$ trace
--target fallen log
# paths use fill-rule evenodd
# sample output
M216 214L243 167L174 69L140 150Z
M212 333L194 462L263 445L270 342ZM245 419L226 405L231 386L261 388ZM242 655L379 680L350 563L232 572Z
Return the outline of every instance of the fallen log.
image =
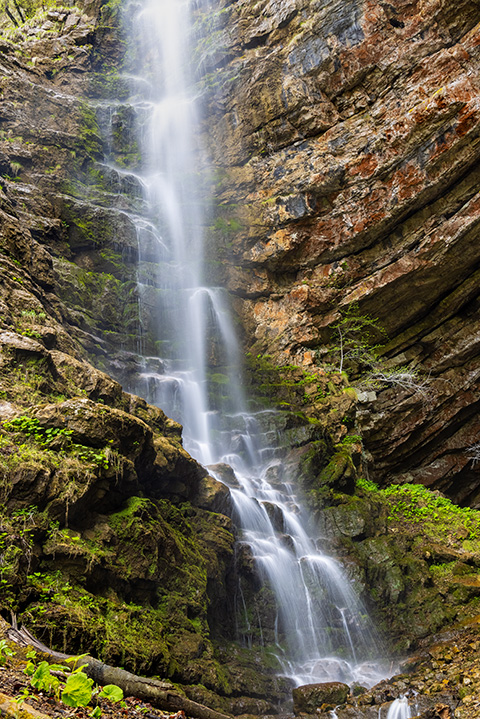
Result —
M105 664L97 659L88 655L81 657L81 664L85 666L84 672L101 686L112 684L119 686L123 691L125 696L134 696L159 708L171 712L177 712L181 710L194 719L232 719L229 715L223 714L191 700L178 693L169 683L136 675L125 670ZM25 647L30 646L37 651L42 653L47 661L51 660L60 663L75 656L52 650L31 634L25 627L17 628L14 621L14 626L6 628L5 634L11 641Z
M18 719L19 715L23 719L50 719L52 718L43 713L38 711L28 704L22 702L21 709L21 715L19 705L16 700L1 692L0 693L0 717L7 719Z

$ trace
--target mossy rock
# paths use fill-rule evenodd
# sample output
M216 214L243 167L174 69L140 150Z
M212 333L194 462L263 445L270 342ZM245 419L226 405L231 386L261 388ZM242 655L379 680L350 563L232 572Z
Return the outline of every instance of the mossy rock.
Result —
M330 707L333 709L337 706L345 702L350 692L349 686L340 682L328 682L305 685L295 688L292 692L294 704L294 711L297 716L303 713L315 715L319 710L326 710Z

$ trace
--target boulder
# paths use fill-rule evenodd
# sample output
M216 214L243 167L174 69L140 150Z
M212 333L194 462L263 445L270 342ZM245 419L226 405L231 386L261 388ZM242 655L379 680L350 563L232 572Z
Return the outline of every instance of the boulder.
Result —
M345 702L349 694L349 686L340 682L327 682L325 683L307 684L293 689L292 693L294 705L294 712L297 716L302 713L310 714L314 714L322 707L327 708L323 705L328 705L334 707Z
M197 491L193 499L194 504L200 508L230 516L232 512L232 501L230 491L226 485L208 475L200 480Z
M152 430L141 420L128 413L96 403L88 399L80 398L74 398L61 403L40 406L33 409L31 415L46 427L59 428L67 428L73 432L71 437L73 441L83 445L95 447L103 447L108 444L113 448L118 449L120 453L134 459L141 453L147 443L151 443Z

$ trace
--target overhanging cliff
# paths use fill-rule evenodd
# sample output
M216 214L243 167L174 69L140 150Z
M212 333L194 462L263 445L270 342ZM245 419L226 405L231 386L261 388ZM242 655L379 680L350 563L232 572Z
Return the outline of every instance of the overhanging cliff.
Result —
M227 266L224 275L246 329L247 343L254 353L268 353L278 365L294 364L310 368L328 361L327 348L339 340L333 327L355 302L359 317L377 318L387 337L379 335L384 366L391 372L406 365L422 376L422 393L386 383L376 385L377 396L364 394L356 416L369 456L368 471L377 482L414 481L444 491L456 501L476 505L479 499L478 479L469 448L478 442L479 327L478 323L479 121L479 6L477 2L302 2L283 2L242 2L220 5L198 22L201 27L210 22L217 28L200 45L201 82L208 104L206 139L216 168L217 238Z

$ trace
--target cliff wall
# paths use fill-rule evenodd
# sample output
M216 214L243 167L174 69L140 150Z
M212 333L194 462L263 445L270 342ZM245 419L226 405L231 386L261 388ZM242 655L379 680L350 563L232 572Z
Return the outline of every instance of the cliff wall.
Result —
M445 492L457 502L476 506L479 499L478 475L469 449L479 441L478 388L479 371L478 278L479 41L479 3L427 0L419 2L317 1L219 3L199 20L199 27L215 26L197 50L207 104L206 138L216 170L217 243L227 265L223 276L235 298L252 354L269 353L272 363L313 369L332 362L331 345L339 345L339 334L349 315L377 320L376 329L363 343L382 346L376 350L383 378L362 387L366 367L346 363L351 383L363 389L355 418L367 451L369 476L379 483L415 481ZM417 388L396 381L406 368L417 377Z

